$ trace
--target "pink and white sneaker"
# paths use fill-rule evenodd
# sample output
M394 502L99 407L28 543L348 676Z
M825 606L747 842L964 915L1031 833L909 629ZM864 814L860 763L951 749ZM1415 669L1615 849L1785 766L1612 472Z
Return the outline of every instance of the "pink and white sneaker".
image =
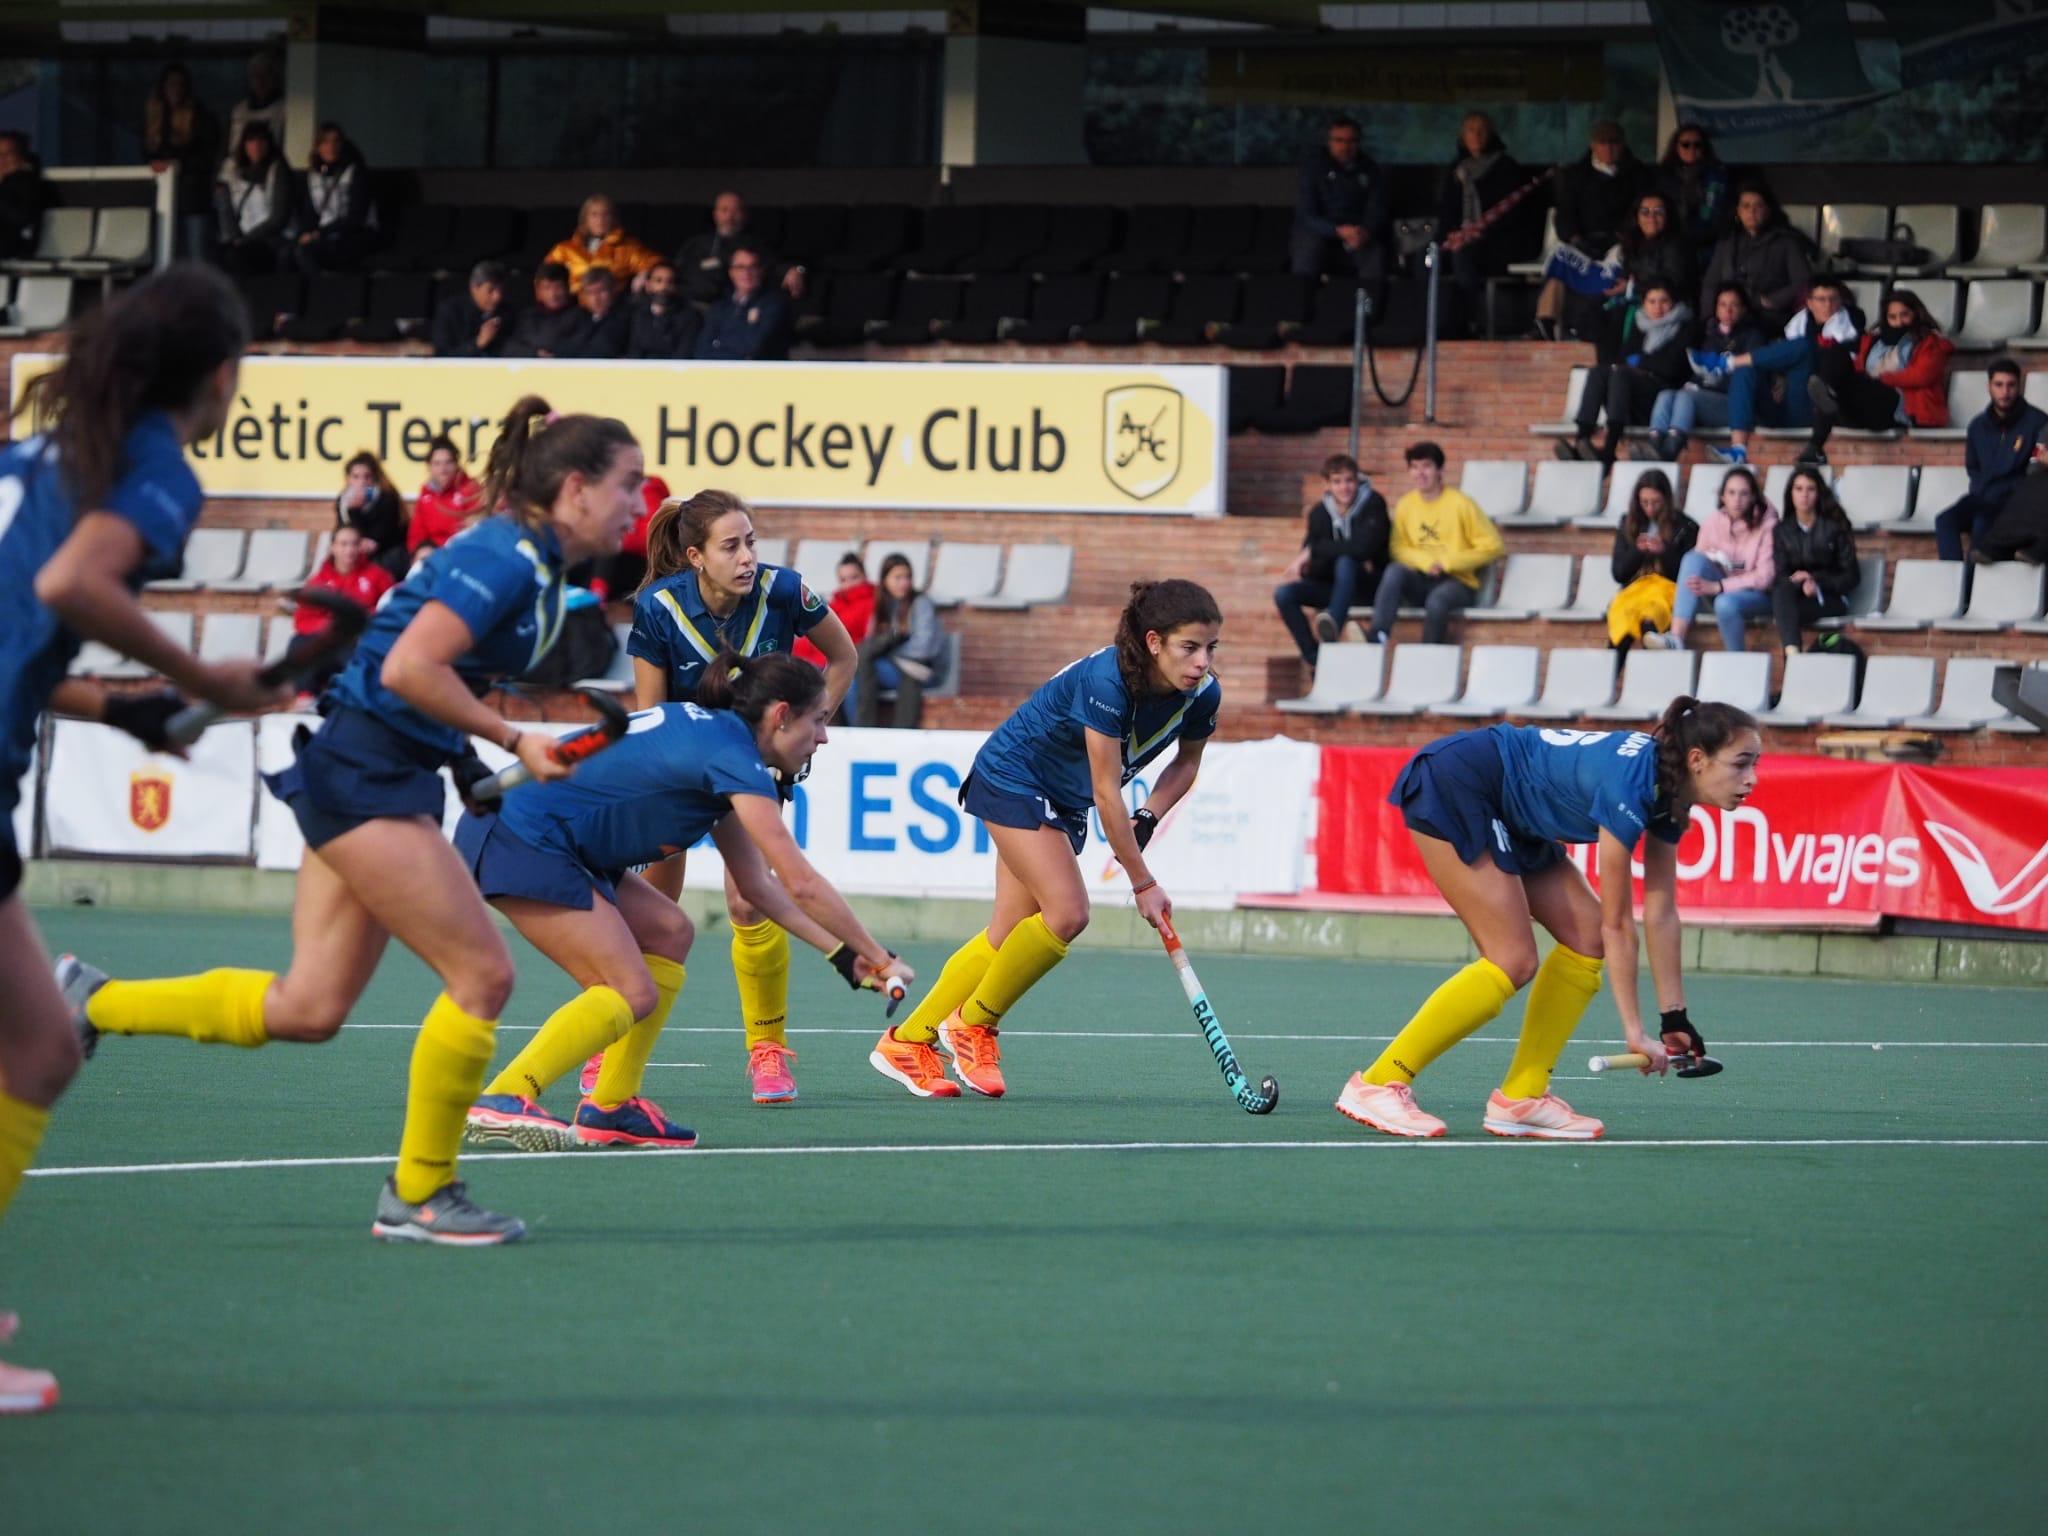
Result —
M56 1377L47 1371L15 1366L0 1360L0 1415L11 1414L24 1415L48 1411L57 1405L60 1396ZM0 1343L6 1342L16 1331L18 1320L13 1313L0 1313Z
M1346 1117L1388 1135L1420 1139L1443 1137L1448 1132L1445 1122L1419 1109L1409 1084L1397 1082L1381 1085L1368 1084L1361 1074L1353 1073L1334 1107Z
M597 1081L603 1065L603 1052L599 1052L588 1059L584 1064L579 1075L578 1084L580 1096L588 1098L594 1094Z
M1604 1123L1596 1118L1574 1112L1567 1103L1553 1093L1534 1098L1510 1099L1496 1088L1489 1099L1482 1129L1495 1136L1570 1141L1588 1141L1598 1139L1604 1134Z

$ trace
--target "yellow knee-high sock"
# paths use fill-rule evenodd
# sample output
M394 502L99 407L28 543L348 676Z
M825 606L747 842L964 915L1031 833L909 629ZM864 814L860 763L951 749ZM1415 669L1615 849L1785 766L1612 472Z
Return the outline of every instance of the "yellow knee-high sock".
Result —
M966 1005L998 956L985 928L964 944L947 960L938 977L905 1021L895 1026L894 1035L901 1041L930 1043L936 1038L937 1028L951 1014Z
M496 1020L475 1017L462 1010L444 993L431 1005L417 1037L410 1067L408 1100L395 1182L399 1198L416 1204L453 1180L457 1152L469 1110L480 1093L494 1046Z
M262 1005L275 973L241 969L218 969L192 976L138 981L109 981L92 994L85 1009L90 1022L102 1032L126 1035L167 1035L250 1048L267 1044Z
M513 1094L538 1099L556 1080L625 1036L634 1021L625 997L609 986L590 987L552 1014L527 1044L486 1087L489 1094Z
M642 954L657 989L657 1004L645 1017L633 1023L626 1035L607 1051L592 1096L601 1106L612 1107L641 1093L643 1074L673 1005L685 982L685 967L680 963L658 956Z
M783 1043L786 1037L788 977L791 960L788 933L766 919L750 925L733 924L731 953L748 1049L765 1040Z
M0 1091L0 1217L4 1214L18 1190L42 1140L50 1117L49 1109L28 1104Z
M1480 958L1453 975L1432 994L1372 1066L1363 1073L1366 1082L1380 1086L1391 1082L1412 1083L1420 1072L1443 1053L1497 1015L1516 989L1506 973L1490 961Z
M1008 934L979 984L959 1011L964 1023L994 1029L1027 991L1065 957L1070 946L1051 932L1041 914L1035 913Z
M1589 1004L1600 988L1604 962L1557 944L1539 968L1526 1000L1524 1025L1501 1091L1510 1098L1538 1097L1547 1093L1550 1075Z

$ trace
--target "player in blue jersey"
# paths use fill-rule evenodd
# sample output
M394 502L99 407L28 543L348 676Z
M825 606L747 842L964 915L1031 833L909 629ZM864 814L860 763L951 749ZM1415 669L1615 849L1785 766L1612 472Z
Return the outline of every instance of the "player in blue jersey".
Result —
M675 903L630 868L663 859L710 833L739 892L766 917L834 958L854 987L914 974L874 938L802 854L783 819L779 781L797 773L825 740L830 708L823 677L813 666L781 652L741 659L722 652L697 685L697 702L666 703L636 714L626 737L564 781L515 791L497 815L468 813L455 840L485 896L530 941L584 987L493 1080L469 1114L470 1140L546 1151L568 1146L689 1147L696 1137L640 1092L643 1072L684 979L693 926ZM599 1078L579 1103L572 1128L537 1103L544 1090L594 1052L603 1052Z
M439 550L386 599L321 703L327 718L286 770L266 777L270 789L292 809L308 845L295 890L292 963L286 974L231 969L160 981L112 981L75 961L60 980L89 1027L101 1033L169 1035L254 1048L274 1039L316 1043L332 1038L372 977L389 939L395 936L434 969L444 988L424 1020L411 1061L409 1098L397 1168L380 1193L371 1231L381 1238L472 1245L503 1243L523 1236L523 1223L473 1205L453 1174L466 1114L481 1088L514 976L510 954L465 864L442 833L444 765L464 784L483 775L468 738L496 740L543 782L565 776L544 734L518 731L482 701L495 681L529 671L555 642L564 613L563 570L582 560L615 552L639 508L642 454L627 427L614 419L552 413L544 400L529 395L512 407L486 467L486 505L500 509Z
M635 601L634 623L626 646L633 659L639 708L694 698L709 661L723 648L744 658L790 651L798 637L808 637L826 655L825 695L828 716L837 710L856 674L857 650L844 625L792 570L758 562L751 509L738 496L706 489L685 500L665 502L648 524L648 573ZM754 1103L781 1105L797 1098L787 1039L788 933L751 904L728 877L724 888L732 930L731 951L747 1053L747 1074ZM685 859L680 853L647 872L652 886L673 899L681 894ZM583 1070L585 1092L593 1084L599 1064L594 1059Z
M1077 861L1088 835L1088 811L1096 811L1112 851L1129 877L1139 914L1155 927L1172 905L1145 863L1143 852L1160 820L1193 787L1207 740L1216 730L1222 689L1212 667L1221 627L1221 614L1209 591L1184 579L1133 584L1113 645L1073 663L1039 688L982 746L961 792L961 804L985 824L997 855L996 895L990 924L949 958L937 981L905 1022L885 1032L869 1058L873 1067L921 1098L959 1096L933 1041L943 1044L959 1083L989 1098L1004 1094L998 1035L1001 1020L1063 957L1089 920L1089 898ZM1177 749L1135 816L1124 807L1124 787L1171 744Z
M12 831L20 781L30 765L44 710L112 724L159 750L169 718L185 702L178 692L116 696L66 674L84 639L96 639L161 674L184 693L233 709L259 709L284 700L257 680L260 662L205 663L173 644L150 620L135 596L143 581L176 576L204 495L184 457L183 446L218 432L232 406L246 334L245 310L233 288L212 269L179 265L149 278L77 324L59 365L32 382L22 405L37 433L0 450L0 884L0 983L0 1217L13 1199L42 1139L52 1107L78 1069L81 1041L19 889L24 871ZM0 1413L37 1412L55 1405L58 1389L50 1373L0 1364ZM0 1313L0 1344L14 1331L12 1314Z
M1676 898L1677 847L1694 806L1733 810L1754 790L1761 743L1755 720L1737 708L1682 696L1673 700L1654 732L1579 731L1503 725L1453 734L1426 747L1405 766L1391 792L1430 875L1471 935L1480 956L1435 991L1374 1064L1348 1081L1336 1106L1343 1115L1385 1133L1409 1137L1442 1137L1446 1124L1417 1107L1410 1085L1425 1066L1498 1014L1515 991L1530 986L1521 1036L1504 1081L1489 1099L1482 1127L1493 1135L1560 1140L1595 1140L1605 1127L1549 1092L1550 1074L1608 969L1629 1049L1650 1058L1645 1071L1664 1071L1668 1052L1701 1048L1686 1013ZM1632 859L1639 843L1644 874L1644 930L1661 1018L1660 1041L1645 1034L1637 992L1638 942L1633 910ZM1565 843L1598 843L1599 893L1566 857ZM1557 942L1539 966L1533 929L1539 922Z

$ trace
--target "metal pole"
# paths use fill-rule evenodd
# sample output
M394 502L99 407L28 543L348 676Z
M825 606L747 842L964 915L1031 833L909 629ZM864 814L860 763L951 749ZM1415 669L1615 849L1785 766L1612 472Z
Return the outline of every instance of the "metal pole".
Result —
M1440 248L1433 240L1425 250L1425 263L1428 269L1425 343L1427 376L1425 400L1425 421L1433 425L1436 421L1438 342L1438 312Z
M1355 462L1359 451L1362 404L1362 378L1364 363L1368 300L1364 287L1360 287L1355 294L1353 351L1351 375L1351 406L1348 453Z

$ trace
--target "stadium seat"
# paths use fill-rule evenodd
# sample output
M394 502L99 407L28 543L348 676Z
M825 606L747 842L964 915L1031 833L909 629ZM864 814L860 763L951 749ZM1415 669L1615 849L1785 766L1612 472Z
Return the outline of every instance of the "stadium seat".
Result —
M1848 290L1851 306L1865 317L1866 323L1881 317L1887 283L1881 278L1844 278L1844 287ZM1806 429L1796 429L1803 434ZM1777 429L1789 431L1794 429Z
M1600 506L1603 469L1597 462L1569 462L1549 460L1537 462L1528 508L1520 521L1522 526L1561 526L1591 515Z
M897 291L892 310L886 319L869 325L868 340L887 345L919 345L933 342L939 328L959 319L966 284L952 277L910 277L903 281Z
M1095 268L1123 275L1172 272L1176 270L1189 238L1191 210L1182 205L1148 205L1131 208L1126 216L1123 246L1096 259Z
M963 269L981 273L1031 272L1035 269L1035 258L1049 243L1051 211L1043 205L995 205L988 208L983 238L980 244L963 262Z
M1544 611L1538 616L1551 622L1589 622L1604 623L1607 609L1619 587L1612 574L1611 557L1605 553L1580 557L1574 597L1569 605Z
M1905 728L1953 732L1976 730L2014 716L1992 696L1992 682L1998 667L2008 664L1992 658L1952 657L1944 670L1940 702L1930 713L1906 717L1901 723Z
M1989 633L2043 617L2043 568L2016 561L1974 567L1967 607L1959 617L1936 620L1932 627L1940 632Z
M1962 322L1952 340L1958 348L1977 350L1999 350L2013 340L2027 337L2034 321L2035 284L2026 279L1981 279L1969 282L1965 293Z
M1895 286L1909 289L1918 296L1941 329L1952 336L1956 335L1961 307L1962 285L1954 279L1921 277L1903 281ZM1964 345L1960 337L1956 337L1958 346Z
M1314 279L1282 273L1251 276L1244 282L1243 303L1236 321L1223 327L1215 339L1233 349L1257 350L1278 346L1289 327L1298 327L1306 320L1314 289Z
M1105 281L1100 273L1077 272L1041 277L1032 290L1028 317L1004 327L1004 337L1028 345L1056 345L1070 342L1079 328L1094 322L1101 315Z
M2011 338L2008 344L2008 350L2033 350L2048 349L2048 300L2044 300L2040 307L2040 319L2033 331L2023 336Z
M1869 657L1863 677L1860 698L1854 709L1828 713L1821 718L1824 725L1846 727L1889 728L1898 725L1906 718L1928 712L1934 704L1936 662L1932 656L1887 655Z
M792 557L789 561L770 563L786 564L795 570L803 582L815 593L830 594L836 589L836 566L845 554L860 547L858 537L806 537L796 543ZM876 573L871 566L868 571L869 580L875 579Z
M838 246L820 252L810 264L828 272L861 272L881 270L910 247L912 236L911 210L906 205L890 203L855 204L846 210L843 234ZM681 244L679 240L662 249L672 249Z
M1860 531L1875 529L1900 521L1910 514L1913 470L1905 465L1853 465L1841 470L1835 489L1852 526Z
M1228 431L1234 435L1248 430L1257 415L1279 412L1282 403L1287 370L1283 364L1254 366L1234 365L1228 366Z
M245 535L240 529L201 528L194 531L186 542L181 577L149 582L145 587L151 591L187 591L216 586L239 575L244 559Z
M1510 263L1507 269L1510 274L1529 279L1541 279L1551 255L1561 243L1556 226L1556 215L1554 206L1546 212L1541 245L1537 258L1532 261Z
M1237 318L1241 305L1241 284L1237 277L1228 274L1207 273L1189 275L1176 286L1165 319L1140 325L1140 339L1167 345L1192 346L1209 341L1209 327L1227 325Z
M1356 330L1356 305L1359 286L1355 280L1332 278L1314 290L1306 322L1288 338L1304 346L1351 346Z
M22 337L60 328L69 320L73 300L74 280L66 275L32 275L22 276L14 285L12 301L7 307L5 323L0 325L0 336Z
M1250 424L1265 433L1302 433L1346 424L1350 416L1353 382L1350 366L1296 363L1290 371L1286 399L1277 410L1253 414Z
M1388 647L1374 644L1339 642L1321 645L1311 690L1305 697L1277 701L1275 707L1283 713L1335 715L1379 698L1382 692Z
M1787 657L1778 702L1771 710L1756 713L1760 723L1790 727L1811 726L1825 715L1848 709L1855 693L1857 661L1853 656L1800 651Z
M1357 713L1382 716L1413 716L1432 706L1448 702L1457 695L1462 656L1460 645L1413 643L1396 646L1385 693L1379 698L1354 704Z
M1001 339L1007 329L1026 320L1032 305L1032 280L1027 274L996 273L978 276L966 285L959 317L940 326L939 334L942 339L966 343L989 344Z
M613 654L604 672L596 676L578 680L575 686L592 688L618 695L632 694L635 689L635 674L631 657L626 649L632 626L629 621L611 625L614 645Z
M81 274L101 276L104 285L111 278L135 273L151 265L153 253L154 211L147 206L102 208L97 215L91 247L84 257L71 264Z
M1696 696L1703 701L1725 703L1752 713L1768 709L1771 657L1766 651L1710 651L1702 654Z
M757 537L755 545L757 563L783 566L787 566L790 545L788 540L783 538L767 538Z
M892 313L898 276L890 272L843 274L832 278L822 314L808 329L809 338L824 346L852 346L864 341L870 328L888 324Z
M1847 611L1843 615L1820 619L1813 627L1823 631L1842 629L1876 611L1882 596L1886 561L1883 553L1865 553L1859 555L1860 578L1856 587L1850 596Z
M2004 204L1986 204L1980 211L1976 251L1968 263L1949 267L1950 275L1967 278L2003 277L2026 271L2048 271L2048 209L2039 204Z
M940 544L933 558L930 582L926 595L939 607L950 607L993 595L999 585L1003 552L1000 544L966 542L947 540Z
M1033 266L1041 274L1077 273L1102 270L1099 264L1115 244L1118 231L1118 209L1105 205L1083 205L1062 209L1052 223L1047 244L1034 258Z
M383 273L369 283L364 312L346 328L358 341L389 342L424 331L432 308L431 293L434 280L425 273Z
M1810 246L1816 245L1820 209L1814 204L1784 204L1781 210L1789 227Z
M1947 399L1950 424L1947 428L1916 429L1913 435L1917 438L1938 441L1962 441L1966 437L1968 423L1987 408L1989 401L1988 377L1982 368L1959 368L1951 374Z
M265 529L250 534L248 552L239 575L215 584L216 589L227 592L249 592L294 587L304 579L308 570L308 542L305 532L294 529Z
M1579 366L1571 369L1567 377L1561 418L1552 422L1531 424L1527 430L1533 436L1570 437L1577 433L1576 413L1590 374L1590 368Z
M976 205L947 205L929 208L925 211L922 239L916 248L890 262L891 269L902 272L939 273L964 270L965 261L982 246L987 230L987 208Z
M1524 620L1534 617L1537 612L1567 606L1571 589L1572 557L1566 554L1510 554L1506 557L1498 588L1490 603L1465 609L1464 616L1470 622Z
M909 561L915 590L924 591L927 587L932 565L932 543L926 540L893 539L883 538L868 541L863 556L866 569L871 573L871 579L877 579L884 559L891 554L903 554ZM816 589L828 595L833 587L827 586Z
M1173 291L1170 279L1158 273L1117 273L1106 286L1100 319L1079 327L1078 340L1094 345L1129 345L1139 341L1141 324L1164 317L1172 300Z
M1480 507L1496 525L1511 526L1520 523L1528 501L1528 465L1520 460L1467 460L1462 468L1459 489Z
M1189 277L1199 274L1235 274L1244 269L1244 262L1249 255L1258 222L1258 209L1244 205L1201 205L1191 212L1187 243L1175 262L1175 270Z
M363 315L367 307L367 278L361 273L322 272L307 279L304 302L299 311L281 325L278 334L288 340L303 342L325 342L338 338L350 322Z
M1532 719L1573 719L1613 701L1618 655L1610 648L1561 647L1550 650L1543 690L1537 700L1519 707L1517 714Z
M1881 631L1903 631L1926 630L1937 620L1958 618L1963 608L1966 564L1952 561L1908 559L1899 562L1894 573L1890 601L1883 611L1858 620L1853 628Z
M1954 204L1900 204L1892 212L1890 226L1892 234L1929 250L1930 258L1927 262L1897 269L1902 277L1943 270L1958 255L1961 235L1961 209Z
M1472 648L1470 668L1463 693L1454 701L1429 707L1425 713L1452 718L1472 718L1508 714L1536 700L1540 650L1530 645L1477 645Z
M1613 704L1594 707L1586 712L1590 718L1617 721L1657 720L1674 697L1696 692L1695 684L1699 655L1689 650L1653 651L1637 648L1625 658L1620 695Z
M1074 548L1069 544L1018 544L1009 548L1000 587L991 596L969 600L969 606L980 609L1013 610L1065 601L1071 582Z
M251 275L240 280L239 286L250 322L252 337L258 341L275 338L281 321L298 314L304 303L304 280L297 272Z
M1893 533L1905 532L1934 535L1937 516L1968 494L1968 471L1963 465L1924 466L1917 473L1913 509L1908 520L1902 524L1891 524L1887 531Z
M1629 507L1637 482L1650 471L1661 471L1669 482L1675 500L1681 475L1680 466L1674 462L1617 462L1611 469L1603 507L1599 513L1573 519L1572 525L1579 528L1611 530L1619 526Z
M1269 205L1258 208L1252 243L1240 258L1240 270L1252 274L1288 272L1291 265L1291 240L1294 210L1288 205Z
M262 615L250 613L213 613L206 614L199 630L197 653L202 661L216 662L255 658L260 654Z
M380 271L433 271L439 268L445 251L451 242L458 210L449 204L437 201L402 206L392 215L390 239L367 259L369 268ZM573 211L559 227L550 226L542 250L568 234L575 224Z
M151 610L148 615L151 620L176 647L187 651L193 650L195 615L189 612L171 612ZM140 678L154 675L141 663L97 645L92 659L97 669L93 675L114 678ZM81 652L81 665L87 660L85 653Z
M777 254L782 259L809 267L817 266L824 257L843 247L847 218L847 209L839 204L796 205L787 210L783 235Z
M1886 206L1860 203L1828 203L1820 208L1819 244L1821 255L1831 265L1843 265L1840 255L1842 244L1848 240L1885 240L1890 234L1889 210Z
M286 654L294 637L294 627L290 616L276 615L268 621L264 635L262 658L265 663L275 662Z
M95 211L89 207L55 207L45 209L40 222L36 244L29 255L0 263L0 268L22 274L68 272L91 251Z
M519 216L515 208L499 205L458 207L451 224L449 237L434 258L434 267L460 279L466 288L468 271L480 261L507 257L516 251L520 242ZM665 255L672 253L681 242L676 241L656 245Z

